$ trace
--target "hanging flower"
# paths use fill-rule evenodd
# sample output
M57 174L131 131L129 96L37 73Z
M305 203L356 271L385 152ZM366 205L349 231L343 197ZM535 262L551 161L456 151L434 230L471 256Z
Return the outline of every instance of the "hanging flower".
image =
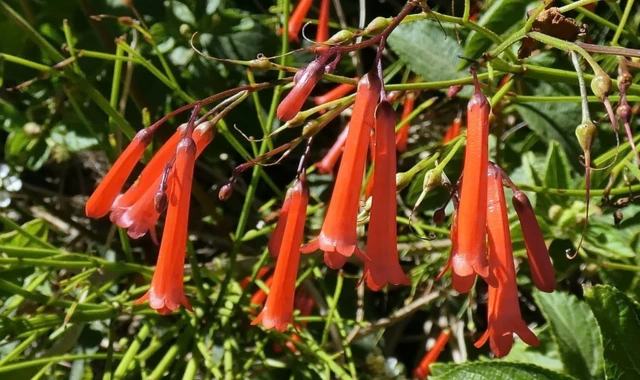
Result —
M431 349L428 351L421 361L418 366L414 371L414 377L420 380L426 379L430 372L430 365L436 362L440 354L441 354L450 338L450 330L443 330L439 335Z
M292 321L294 302L295 286L300 256L300 247L303 237L309 193L304 178L296 180L292 186L292 193L284 231L273 278L264 308L252 323L254 325L261 323L265 329L275 328L280 331L284 331Z
M152 134L148 129L143 129L137 133L129 145L116 161L86 203L85 210L87 217L94 218L100 218L104 216L108 213L120 191L151 140Z
M134 239L142 237L149 231L153 240L157 243L155 232L155 227L160 215L167 206L158 204L158 200L166 191L160 188L171 182L170 173L167 169L167 165L171 166L171 162L186 125L185 123L156 154L140 175L137 181L122 195L117 198L113 205L110 220L121 228L127 229L128 235ZM197 126L193 133L193 139L196 145L196 159L204 149L213 139L215 129L211 122L204 122Z
M150 307L165 315L177 310L181 304L192 312L192 308L184 292L183 277L187 235L187 230L192 182L197 151L196 144L190 135L185 135L177 146L175 162L171 174L173 176L169 186L168 208L162 242L157 265L153 275L150 287L146 294L136 301L136 305L148 300Z
M532 346L539 346L539 341L523 320L521 316L518 298L518 293L506 202L501 177L497 170L492 165L488 167L488 192L487 225L489 240L489 263L491 275L495 280L493 284L489 284L488 327L482 337L474 344L477 348L489 341L492 352L498 357L502 357L508 354L513 344L513 333L517 334L524 342Z
M445 145L460 135L461 131L462 121L461 117L461 113L459 112L452 124L447 130L444 136L442 141L442 145Z
M379 98L381 85L375 74L369 73L359 81L352 117L340 167L337 176L334 189L324 222L318 238L309 243L302 248L302 253L309 253L319 249L325 252L324 258L326 263L330 268L335 269L342 267L348 258L356 251L357 243L357 221L360 192L362 185L364 169L367 157L368 141L373 123L375 108Z
M318 28L316 36L316 43L322 43L326 42L329 38L329 30L330 8L330 4L331 0L321 0L320 11L318 22ZM321 54L327 51L329 47L328 45L321 45L314 49L317 54Z
M524 240L527 252L532 279L535 286L540 290L544 292L554 292L556 284L555 273L548 250L545 243L543 235L528 197L520 190L514 192L512 202L518 216L523 233Z
M308 13L314 0L301 0L298 4L291 15L288 26L288 35L289 41L295 42L299 42L300 40L298 36L301 29L303 25L304 20Z
M398 152L404 152L407 150L407 146L409 133L410 123L406 122L400 129L397 133L396 138L396 144ZM415 92L408 92L404 99L403 111L401 117L401 121L403 121L408 117L409 117L414 110L415 102L417 95Z
M449 260L446 265L438 275L435 280L438 281L452 266L452 258L455 257L458 251L458 213L456 201L454 197L454 203L456 206L456 211L453 213L451 223L450 235L452 243L451 251ZM453 289L462 294L469 292L472 288L475 282L475 275L473 274L465 276L459 276L455 271L451 271Z
M333 174L333 170L344 148L347 138L349 130L349 126L347 126L340 134L333 145L326 154L323 159L314 165L318 170L321 174Z
M476 91L470 100L468 106L468 116L467 141L458 215L457 250L452 258L452 269L458 276L465 277L475 273L485 278L488 277L489 271L486 255L486 220L487 198L487 181L489 120L490 104L477 85Z
M294 78L294 86L287 96L281 101L277 109L277 115L280 120L284 121L288 121L294 118L300 110L316 85L325 73L327 62L332 55L328 53L321 55L313 61L305 68L297 72Z
M395 179L396 169L395 124L396 126L395 112L389 102L383 101L378 105L375 115L375 164L373 172L373 179L372 202L369 227L367 234L366 256L370 259L365 263L364 276L367 286L373 290L381 290L386 284L401 285L411 285L409 280L399 264L397 245L397 227L396 220L397 208Z

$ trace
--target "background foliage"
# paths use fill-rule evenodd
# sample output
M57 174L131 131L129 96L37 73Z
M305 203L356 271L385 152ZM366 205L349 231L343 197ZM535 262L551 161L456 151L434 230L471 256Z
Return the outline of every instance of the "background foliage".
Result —
M486 290L480 283L470 297L455 294L448 279L432 281L447 259L450 246L447 225L436 226L431 217L447 195L445 189L432 190L417 211L410 230L407 219L422 187L424 172L436 164L421 159L452 152L453 143L441 148L440 139L459 109L464 109L468 90L448 101L443 92L451 83L470 83L462 57L477 58L497 45L476 27L485 27L504 41L523 27L526 12L540 4L527 0L492 0L478 3L481 17L474 23L462 20L462 1L431 3L441 24L419 16L400 26L390 37L385 65L389 83L402 85L417 75L424 85L417 104L438 98L413 121L410 150L399 158L399 168L409 185L399 193L399 244L403 265L411 274L412 286L373 293L357 287L361 267L350 263L339 273L325 268L319 255L304 256L299 274L303 285L318 303L295 352L282 348L289 335L251 327L249 296L264 283L257 279L244 289L238 283L269 261L265 246L285 188L295 174L296 158L242 176L230 201L218 202L217 189L226 182L233 168L271 145L246 141L232 126L249 136L263 137L262 124L275 91L267 89L239 106L218 126L218 135L198 163L191 216L186 288L196 310L164 317L132 302L146 291L158 250L148 237L132 242L105 219L93 221L84 218L84 201L133 132L181 105L248 82L274 80L278 72L249 71L241 65L218 62L196 54L188 44L194 31L203 54L242 61L279 54L282 39L277 34L286 1L202 0L134 1L144 23L135 30L127 17L136 17L120 0L4 0L0 2L0 116L2 144L0 234L0 375L9 378L257 378L262 379L407 378L425 352L425 342L450 327L454 337L431 373L437 379L640 379L640 307L638 303L640 235L640 171L626 142L615 156L615 139L600 104L592 98L591 109L600 131L594 150L595 166L608 168L594 173L590 224L580 254L572 261L564 254L579 242L585 211L583 170L574 131L581 118L576 76L567 53L540 45L532 57L510 64L527 69L509 79L509 92L496 97L498 83L508 70L497 67L483 78L494 107L492 156L532 198L560 280L557 293L545 294L531 290L520 229L514 215L512 229L524 319L534 326L543 344L535 349L518 342L506 359L492 360L487 348L475 349L472 344L486 328ZM639 7L632 1L597 3L594 13L580 6L565 13L588 26L587 39L596 44L638 48ZM308 231L317 231L331 188L331 176L310 174L312 197ZM374 50L364 50L351 59L343 59L337 73L348 77L361 76L373 58ZM358 1L341 1L343 16L332 14L333 26L358 27L362 10ZM366 1L366 21L397 14L403 1ZM316 138L312 160L319 160L336 138L344 119L327 126ZM178 116L158 132L155 150L184 119ZM445 169L450 179L459 177L462 155L458 150ZM313 57L304 52L286 57L288 66L301 67ZM615 58L602 54L593 57L615 78ZM301 134L298 128L276 135L274 144L282 144ZM319 95L335 86L327 81L316 90ZM640 86L629 89L630 100L637 101ZM508 48L506 59L516 54L518 43ZM61 67L53 66L70 57L77 57ZM309 15L317 19L317 7Z

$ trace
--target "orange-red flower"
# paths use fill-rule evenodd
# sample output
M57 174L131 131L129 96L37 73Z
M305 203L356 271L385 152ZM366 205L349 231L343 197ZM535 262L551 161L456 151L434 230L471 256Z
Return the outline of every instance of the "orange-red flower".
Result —
M186 248L187 230L192 182L197 151L196 144L189 134L182 138L177 148L175 161L172 171L172 178L169 183L168 211L157 265L153 275L149 291L134 303L139 304L148 300L150 307L165 315L177 310L181 304L192 311L192 307L184 293L183 275L184 271L184 260Z
M165 183L171 183L173 174L165 172L165 166L171 161L185 128L185 123L154 156L150 162L145 168L136 182L122 195L117 198L112 207L112 212L110 216L111 221L120 227L127 229L130 237L136 239L142 237L149 231L153 239L157 243L155 232L155 226L162 210L156 207L156 196L161 186L163 173L169 174L170 178L165 178ZM211 122L204 122L197 126L193 133L193 139L196 145L196 159L213 138L214 132Z
M318 27L316 37L316 43L323 43L329 39L329 30L330 8L330 4L331 0L321 0L320 11L318 22ZM329 47L328 45L322 45L315 48L315 52L318 54L321 54L327 51Z
M467 141L458 215L458 223L457 244L457 251L452 257L452 269L458 276L465 277L475 273L485 278L488 277L489 271L486 255L486 226L487 204L487 181L489 120L490 104L477 86L476 92L472 97L468 105L467 127Z
M292 321L294 302L295 286L300 256L300 246L302 242L309 194L304 179L297 179L292 186L293 192L281 244L270 290L264 308L252 323L254 325L261 323L265 329L274 328L283 332Z
M152 132L148 129L144 129L139 131L125 150L116 161L86 203L85 210L87 217L94 218L99 218L105 216L111 208L114 201L137 163L151 140Z
M489 196L487 212L487 226L489 238L489 261L491 276L495 279L494 284L489 284L488 321L488 328L481 338L475 343L475 347L480 347L489 340L492 352L498 357L502 357L508 354L513 344L513 333L515 333L526 343L533 346L539 345L539 341L523 320L521 316L518 298L518 294L506 203L501 176L493 166L489 166L487 174L488 180L488 192Z
M396 144L398 152L405 152L407 149L407 145L409 133L410 123L406 122L400 129L397 133L396 138ZM405 120L414 110L416 96L418 95L413 92L408 92L404 99L403 111L401 117L401 121Z
M367 157L368 141L374 120L374 113L379 97L381 85L375 74L369 73L359 81L350 127L334 189L321 231L317 238L302 248L303 253L308 253L319 249L325 252L324 256L326 264L333 269L341 268L346 261L354 252L357 246L357 221L360 192L362 185L364 169Z
M339 158L342 153L348 135L349 129L348 125L340 134L332 146L321 161L317 162L314 166L317 168L320 173L325 174L333 174L333 170Z
M294 86L287 96L281 101L277 109L277 115L280 120L284 121L288 121L294 118L301 109L307 99L314 88L325 72L325 66L328 60L332 56L329 54L323 54L310 63L307 67L297 72L294 78Z
M270 254L273 258L277 258L282 244L285 228L287 222L288 214L291 204L291 199L294 194L295 189L296 188L292 187L287 190L283 204L280 211L276 225L272 233L267 246L268 250Z
M540 290L544 292L553 292L556 286L555 273L545 241L531 204L527 196L520 190L514 192L512 200L513 204L518 216L523 233L524 240L527 252L532 279L535 286Z
M351 92L356 86L349 84L340 84L333 89L329 91L323 95L317 96L314 99L314 103L317 105L322 105L341 98L345 96ZM359 80L359 77L354 79Z
M450 233L452 244L450 256L448 262L435 279L437 281L452 267L452 258L457 254L458 248L458 241L457 237L458 231L458 216L457 218L458 211L456 210L452 216ZM453 289L462 294L469 292L475 283L475 275L473 274L465 276L460 276L454 271L451 272Z
M461 131L462 121L461 117L461 113L458 113L458 114L454 120L450 128L448 128L444 136L442 141L442 145L446 145L446 144L460 135Z
M414 377L420 380L426 379L430 372L430 365L436 362L436 361L446 345L450 337L450 330L445 330L440 333L433 346L426 354L417 367L414 371Z
M373 179L372 202L369 226L367 234L366 256L370 259L365 263L364 276L367 286L373 290L381 290L386 284L401 285L410 285L410 282L399 263L397 245L397 227L396 220L397 208L395 179L396 170L395 128L396 122L395 113L390 103L383 100L377 107L375 115L375 165L373 171Z
M288 37L290 41L295 42L300 42L298 35L303 25L304 20L309 11L312 4L313 0L301 0L298 4L291 15L288 26Z

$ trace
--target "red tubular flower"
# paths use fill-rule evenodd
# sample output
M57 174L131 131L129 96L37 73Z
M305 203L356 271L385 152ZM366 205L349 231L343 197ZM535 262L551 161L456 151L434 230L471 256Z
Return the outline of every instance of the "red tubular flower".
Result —
M462 123L461 114L459 113L454 120L451 126L446 132L444 136L442 141L442 145L445 145L460 135Z
M527 251L531 274L534 285L540 290L544 292L554 292L556 284L555 273L543 235L534 213L533 208L527 196L521 191L516 191L513 196L512 202L517 213L523 233L524 240Z
M310 316L314 307L315 307L315 302L303 289L297 291L295 297L295 308L300 311L300 316L303 317ZM291 340L287 341L285 345L293 352L296 353L298 350L293 342L301 342L301 339L299 335L295 333L291 335ZM297 331L307 325L307 321L302 321L295 327Z
M256 278L260 279L264 277L271 269L272 268L268 266L264 266L259 269ZM251 275L244 277L240 282L240 285L242 289L244 289L248 286L251 281Z
M257 305L262 306L267 298L267 293L262 289L258 289L252 296L250 300L250 305ZM272 284L273 284L274 276L269 276L265 282L265 285L269 288L271 288Z
M175 163L173 169L173 180L170 182L168 208L164 232L157 265L149 289L146 294L136 301L136 305L148 300L150 307L156 310L161 314L166 315L178 309L181 304L192 312L192 308L184 292L183 276L184 270L184 260L186 248L187 230L193 173L197 152L196 144L191 136L184 136L177 147Z
M434 281L438 281L452 266L452 258L458 253L458 233L457 210L453 213L452 217L450 234L452 243L451 251L449 260L446 266L441 271ZM466 276L460 276L455 273L457 272L451 271L453 289L462 294L469 292L472 288L475 282L475 275L473 274Z
M294 78L294 86L287 96L282 100L277 109L277 115L280 120L284 121L288 121L294 118L301 109L307 99L315 86L322 77L325 72L325 66L330 56L326 54L323 54L310 63L307 67L297 72Z
M329 39L329 29L330 7L330 0L321 0L320 11L318 23L318 28L316 36L316 43L323 43ZM329 46L325 45L322 45L314 49L317 54L322 54L328 50Z
M335 142L321 161L317 162L314 166L317 168L320 173L325 174L333 174L333 170L339 158L342 153L348 135L349 129L348 125L340 134Z
M539 345L539 341L535 335L528 327L521 317L513 256L506 203L501 176L493 166L488 167L488 190L489 196L487 212L487 222L489 238L489 262L491 274L495 279L495 285L489 284L488 328L481 338L475 343L475 347L481 347L489 339L492 352L498 357L502 357L508 354L513 344L513 333L515 333L526 343L533 346Z
M302 243L309 193L304 180L298 179L293 184L293 193L280 249L273 278L273 282L264 308L252 323L254 325L261 323L265 329L274 328L283 332L292 321L295 287L300 256L300 247Z
M389 102L383 101L377 107L375 115L375 164L373 172L374 179L369 228L367 234L366 256L370 259L365 263L364 277L369 288L376 291L382 289L386 284L401 285L410 285L410 281L402 269L398 261L396 216L397 212L396 189L395 183L396 169L395 129L396 122L395 113Z
M298 35L303 25L304 20L310 9L312 4L313 0L301 0L298 4L291 15L288 26L288 35L289 41L296 42L300 42Z
M270 254L273 258L277 258L281 246L290 207L291 203L291 199L294 193L294 187L288 189L276 223L276 227L272 233L267 246Z
M414 371L414 377L420 380L426 379L430 372L430 365L436 362L436 361L446 345L450 337L450 330L443 330L439 335L435 343L432 348L428 351L417 367Z
M488 277L489 271L486 255L487 172L488 162L488 145L490 104L478 87L468 104L467 131L467 141L460 198L460 203L458 215L458 233L457 238L458 250L452 258L452 269L457 275L465 277L475 273L485 278Z
M357 218L359 206L359 200L367 154L369 136L374 120L374 113L379 97L381 85L375 74L368 73L359 83L349 131L336 181L335 186L320 234L317 238L302 248L302 253L308 253L319 249L325 252L324 256L326 264L333 269L341 268L357 247Z
M87 217L94 218L99 218L105 216L109 211L114 201L148 145L151 140L152 134L147 128L139 131L125 150L116 161L86 203L85 210Z
M405 152L407 149L407 142L408 140L410 123L405 123L400 129L397 134L396 139L396 144L398 152ZM415 104L416 94L412 92L408 92L404 100L403 111L401 117L402 122L413 112Z
M155 204L155 198L161 185L163 173L165 166L172 158L178 144L174 142L176 136L180 137L185 129L181 128L158 152L141 174L136 184L116 200L110 217L111 221L120 227L127 229L128 235L134 239L142 237L149 231L156 245L158 240L155 235L155 226L162 210L158 210ZM206 122L199 125L193 132L193 137L196 147L196 159L204 149L212 140L214 136L214 130L210 122ZM169 175L167 183L171 183L174 177L173 170ZM138 194L138 199L132 199ZM133 205L128 203L133 201Z
M350 93L356 86L349 84L341 84L336 87L323 95L314 97L314 102L316 105L320 105L328 103L334 101L343 97ZM359 77L354 79L359 80Z

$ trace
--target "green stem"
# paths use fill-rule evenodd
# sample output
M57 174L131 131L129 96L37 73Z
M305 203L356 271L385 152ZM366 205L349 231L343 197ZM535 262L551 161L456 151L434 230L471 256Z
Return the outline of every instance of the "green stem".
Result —
M611 45L616 46L618 45L618 41L625 27L634 4L634 0L628 0L623 14L615 33L615 34L611 42Z

